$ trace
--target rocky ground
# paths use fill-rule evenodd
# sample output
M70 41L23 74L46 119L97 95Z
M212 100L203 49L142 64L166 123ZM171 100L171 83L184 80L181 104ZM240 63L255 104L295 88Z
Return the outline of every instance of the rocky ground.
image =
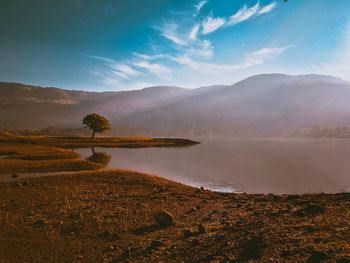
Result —
M250 262L350 262L350 194L344 193L334 194L284 195L259 195L215 193L204 189L196 189L156 177L127 171L116 170L112 171L91 171L52 177L33 178L26 180L19 178L7 183L0 184L0 262Z

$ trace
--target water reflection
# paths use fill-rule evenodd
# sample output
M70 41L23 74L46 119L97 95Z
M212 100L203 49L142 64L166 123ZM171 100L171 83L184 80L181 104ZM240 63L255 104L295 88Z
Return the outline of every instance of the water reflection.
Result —
M85 159L88 161L100 164L104 167L108 166L112 158L113 157L109 154L105 152L96 152L94 148L93 146L91 149L92 155L91 155Z
M200 140L201 144L186 148L158 148L124 149L119 148L111 149L104 148L103 151L107 152L113 156L108 168L116 168L129 169L154 174L187 184L200 187L201 186L222 191L232 191L236 190L251 193L295 193L318 192L335 192L348 191L350 186L350 140L340 140L298 139L213 139L209 140ZM85 150L79 150L84 157L91 153Z

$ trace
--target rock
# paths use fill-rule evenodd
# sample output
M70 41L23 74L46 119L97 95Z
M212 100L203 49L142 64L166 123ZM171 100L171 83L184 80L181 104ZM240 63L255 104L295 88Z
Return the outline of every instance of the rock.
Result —
M266 241L263 238L261 234L256 236L255 236L245 241L242 245L242 249L239 254L238 257L238 261L245 262L252 260L252 259L257 260L261 257L267 245Z
M34 223L39 226L43 226L48 225L48 222L46 218L41 218L39 219Z
M206 233L206 229L204 225L201 223L198 225L198 232L201 234L205 234Z
M20 176L16 174L12 174L12 176L10 177L14 178L14 179L19 177Z
M310 225L305 227L305 231L308 233L315 233L317 230L314 226Z
M113 241L120 240L121 238L119 234L113 233L107 230L106 231L102 233L102 237L106 240L109 241Z
M348 257L342 257L338 259L337 259L336 263L350 263L350 258Z
M156 216L154 216L156 223L161 227L167 227L171 226L175 224L175 221L173 215L168 212L164 211L161 212L154 215Z
M187 230L184 230L183 234L185 238L187 238L192 236L195 234L189 229L185 229Z
M321 262L325 260L329 257L328 254L322 251L313 250L311 254L307 261L309 263L316 263Z
M14 184L15 187L21 187L22 186L22 182L20 181L16 181Z
M156 240L152 241L152 242L150 246L151 249L155 249L164 245L164 242L160 240Z
M78 259L83 259L83 256L82 255L78 255L77 258Z
M200 243L199 239L195 238L194 237L191 241L191 245L194 246L196 246L200 244Z
M291 256L291 252L289 250L285 250L285 248L281 253L281 257L284 258Z
M305 206L303 210L305 213L314 215L319 214L321 214L325 212L325 207L323 205L313 204L309 204Z
M322 242L323 241L322 237L315 237L314 239L314 243L318 244Z

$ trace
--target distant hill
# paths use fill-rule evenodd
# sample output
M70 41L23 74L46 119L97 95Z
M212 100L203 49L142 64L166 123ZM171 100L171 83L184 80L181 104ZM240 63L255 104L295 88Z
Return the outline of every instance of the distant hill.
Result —
M0 127L35 128L44 128L48 126L79 127L82 119L87 113L94 112L105 115L111 120L114 127L114 132L121 134L182 135L220 135L224 136L239 135L278 135L295 129L309 127L315 125L330 127L350 125L350 83L330 76L316 75L310 75L292 76L280 74L265 74L251 77L230 86L220 85L199 88L190 90L177 87L158 86L135 91L109 92L98 93L94 92L70 91L54 88L43 88L11 83L0 83Z

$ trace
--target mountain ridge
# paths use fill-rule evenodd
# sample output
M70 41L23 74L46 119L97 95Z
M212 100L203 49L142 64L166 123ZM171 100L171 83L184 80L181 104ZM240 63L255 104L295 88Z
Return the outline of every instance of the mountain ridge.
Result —
M213 85L190 89L173 86L158 86L148 87L140 90L108 92L96 92L67 90L50 87L46 88L15 83L0 82L0 105L2 109L0 113L0 128L29 128L33 129L44 128L48 126L75 127L81 127L81 120L87 113L94 112L105 115L113 124L115 133L125 134L176 135L231 135L250 134L254 135L267 134L278 134L295 129L309 127L313 125L350 125L350 83L346 81L335 77L322 75L290 75L274 73L255 75L231 85Z

